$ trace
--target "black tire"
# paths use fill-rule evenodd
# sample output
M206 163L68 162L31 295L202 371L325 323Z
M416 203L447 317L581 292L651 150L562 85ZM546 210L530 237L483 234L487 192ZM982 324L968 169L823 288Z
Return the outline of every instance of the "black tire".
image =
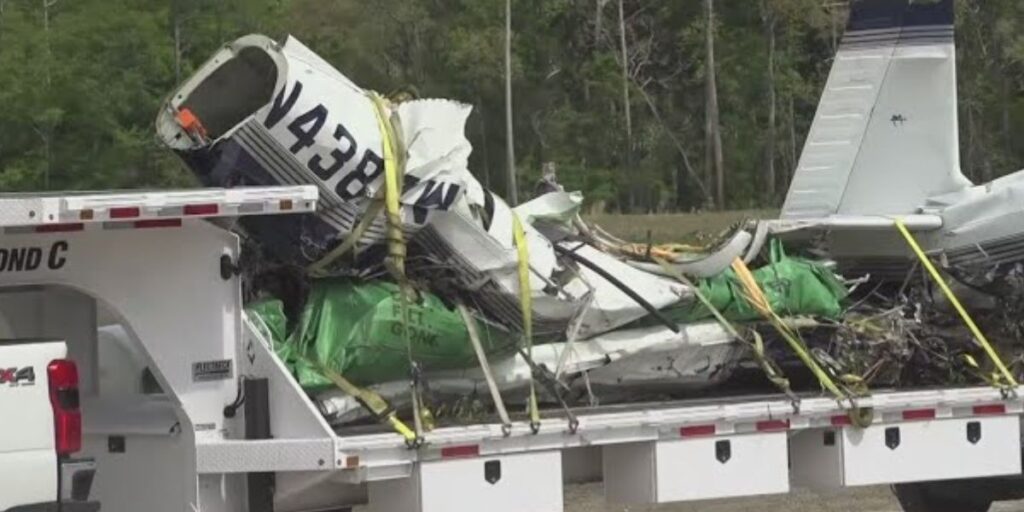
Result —
M992 499L947 495L936 491L941 488L939 483L926 483L897 484L893 486L893 490L904 512L988 512L992 504Z

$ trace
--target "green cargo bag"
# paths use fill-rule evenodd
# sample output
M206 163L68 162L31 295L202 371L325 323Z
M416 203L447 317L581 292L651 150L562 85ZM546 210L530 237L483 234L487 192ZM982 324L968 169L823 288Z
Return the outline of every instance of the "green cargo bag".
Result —
M403 335L402 307L398 285L383 281L357 283L349 280L332 279L315 281L296 329L282 342L274 341L275 351L289 366L304 388L319 388L333 386L315 366L320 365L332 369L359 386L410 378L409 351L411 346L413 360L425 371L434 371L469 368L478 364L466 327L457 311L451 309L437 296L421 292L419 301L408 301L407 308L409 346ZM478 321L484 351L490 356L510 355L515 351L519 337ZM278 300L250 305L249 311L262 319L271 335L278 336L284 331L284 317Z
M781 240L773 239L770 248L769 264L753 271L755 279L767 297L772 308L779 316L812 316L831 319L839 319L843 312L842 302L848 294L846 287L830 270L820 263L785 255ZM696 283L708 299L727 319L735 321L750 321L763 318L743 297L743 288L732 268L717 276L702 280ZM712 318L711 312L700 303L696 302L674 312L673 317L683 323Z

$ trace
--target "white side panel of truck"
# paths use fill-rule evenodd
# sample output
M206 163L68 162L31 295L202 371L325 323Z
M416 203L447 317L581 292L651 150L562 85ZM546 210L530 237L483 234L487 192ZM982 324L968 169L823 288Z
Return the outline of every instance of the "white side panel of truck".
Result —
M0 333L67 331L68 357L78 362L82 376L83 455L95 457L98 468L93 493L106 511L240 511L245 499L237 476L196 474L196 436L223 437L234 422L226 421L222 409L237 396L240 357L236 357L241 320L241 300L238 277L229 270L238 257L238 236L201 219L205 217L309 212L315 207L316 191L310 186L271 189L209 190L4 198L0 200L0 248L38 256L33 262L0 271ZM57 498L56 463L49 398L44 385L40 403L46 410L47 427L31 429L46 436L49 455L47 473L55 475L41 502ZM97 342L97 308L106 323L120 324L120 334L105 337L102 351ZM0 472L0 510L13 489L30 489ZM0 454L7 445L8 434L0 430ZM2 414L18 407L0 401ZM148 367L153 378L142 376Z

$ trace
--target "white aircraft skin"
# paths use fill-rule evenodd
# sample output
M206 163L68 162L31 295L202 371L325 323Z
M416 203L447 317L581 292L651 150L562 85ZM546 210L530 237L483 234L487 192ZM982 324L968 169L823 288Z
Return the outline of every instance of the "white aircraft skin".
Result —
M961 173L959 155L954 18L954 0L856 0L851 3L851 20L829 77L779 220L772 225L775 231L825 235L830 255L844 268L884 275L902 276L913 255L895 229L895 218L904 219L929 254L941 255L944 264L965 268L1006 270L1024 258L1024 171L976 186Z

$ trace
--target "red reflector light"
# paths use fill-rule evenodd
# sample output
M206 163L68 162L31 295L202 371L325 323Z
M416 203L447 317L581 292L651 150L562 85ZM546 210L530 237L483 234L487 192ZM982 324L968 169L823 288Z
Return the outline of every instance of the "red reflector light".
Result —
M78 383L78 373L76 364L72 361L63 359L59 359L51 362L48 366L48 377L51 388L57 388L55 389L77 387Z
M40 233L76 232L84 230L84 224L80 223L69 223L67 224L48 224L35 227L35 232Z
M831 425L838 427L844 426L848 426L852 425L852 419L847 415L837 415L831 417Z
M1001 415L1006 413L1006 406L1003 404L993 404L987 405L977 406L973 407L973 415Z
M109 215L111 219L117 219L132 218L139 217L141 213L140 208L136 207L119 207L117 208L111 208L109 211Z
M903 420L928 420L935 419L936 415L936 411L933 409L923 409L919 410L911 410L903 411L902 416Z
M679 433L681 437L694 437L711 436L716 433L716 425L699 425L697 426L688 426L680 428Z
M58 455L63 456L69 455L81 450L82 436L81 414L79 408L78 385L79 381L77 367L73 361L62 359L51 361L47 367L47 373L50 389L50 399L54 417L55 445Z
M180 219L153 219L134 222L134 227L139 229L154 228L177 227L181 227L182 224Z
M216 215L219 211L219 206L216 204L197 204L195 205L188 205L184 206L183 211L184 215Z
M768 432L773 431L788 430L790 426L789 420L767 420L765 421L756 422L756 430L760 432Z
M475 457L479 455L479 445L464 445L460 446L442 447L441 454L442 458L454 458Z

